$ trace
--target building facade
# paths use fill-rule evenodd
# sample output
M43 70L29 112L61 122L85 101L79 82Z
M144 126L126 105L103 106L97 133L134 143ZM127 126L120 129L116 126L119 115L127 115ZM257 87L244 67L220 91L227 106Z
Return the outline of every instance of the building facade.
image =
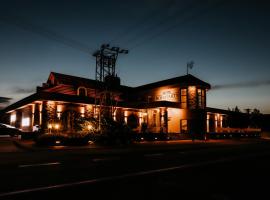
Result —
M155 133L169 133L176 136L193 133L200 134L207 132L218 131L225 127L227 114L220 112L222 110L206 108L207 102L207 92L211 87L209 84L189 74L136 87L131 87L120 85L120 79L116 77L110 84L111 88L104 87L104 83L89 79L51 72L47 81L41 87L37 87L36 93L29 96L7 107L4 112L9 115L10 125L21 129L26 132L31 132L37 124L46 132L55 129L64 132L74 132L74 116L99 118L101 112L105 113L103 105L107 108L110 107L111 117L116 121L125 123L131 127L138 133L144 131Z

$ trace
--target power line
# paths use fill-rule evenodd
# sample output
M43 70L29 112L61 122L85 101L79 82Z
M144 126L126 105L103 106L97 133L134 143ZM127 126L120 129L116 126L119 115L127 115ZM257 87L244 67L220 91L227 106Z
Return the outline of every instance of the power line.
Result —
M8 18L9 17L5 17L1 16L0 19L0 21L16 26L22 29L42 36L48 39L53 40L59 43L61 43L72 48L83 52L89 54L91 54L93 50L86 45L73 39L66 37L57 33L35 24L30 23L25 20L24 19L13 16Z
M209 11L222 5L226 3L226 0L222 0L218 2L216 4L216 1L213 5L205 7L204 9L199 10L199 12L195 14L191 15L187 17L183 20L179 21L175 24L170 26L165 29L160 30L160 31L153 34L149 37L147 37L141 41L134 45L129 48L129 49L133 49L146 44L148 42L149 42L163 34L173 30L174 29L180 27L178 26L187 23L196 19L201 16L205 15L205 14L209 13Z
M154 29L159 28L171 21L175 21L179 16L183 16L184 14L189 12L191 10L197 7L198 5L198 3L204 3L201 1L193 1L186 7L178 9L174 14L162 19L162 20L158 22L151 26L147 27L142 31L138 34L137 34L133 37L129 39L126 43L130 43L135 41L141 38L141 36L146 35L151 32L153 32Z
M157 17L158 15L168 9L174 4L175 0L169 0L171 1L166 1L166 4L161 6L162 7L156 10L155 10L149 14L146 15L139 20L134 24L128 27L114 38L108 43L113 43L118 40L124 38L122 37L126 37L131 33L135 31L139 28L137 27L142 27L144 25L153 18Z

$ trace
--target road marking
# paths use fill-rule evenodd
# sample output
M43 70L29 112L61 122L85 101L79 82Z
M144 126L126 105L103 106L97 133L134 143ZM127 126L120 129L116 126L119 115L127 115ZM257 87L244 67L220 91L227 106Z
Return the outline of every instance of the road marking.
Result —
M176 152L179 154L185 154L187 152Z
M95 158L91 160L94 162L98 162L111 161L120 160L120 157L112 157L108 158Z
M11 191L13 192L0 193L0 197L5 197L23 194L34 192L49 191L47 190L58 189L69 187L82 185L91 184L108 181L120 180L126 178L149 175L154 174L171 171L177 170L184 169L199 167L214 164L224 163L225 162L236 161L240 159L252 158L255 157L269 155L269 153L261 153L259 154L252 154L241 156L237 156L226 158L215 160L206 161L197 163L182 165L175 166L166 168L155 169L153 170L143 171L125 174L99 178L82 181L67 183L49 186L34 188L27 189L23 190Z
M162 153L157 153L155 154L145 154L144 157L157 157L164 156L164 154Z
M45 163L33 164L23 165L19 165L18 168L23 168L32 167L47 166L55 165L59 165L62 163L58 162L52 162L50 163Z

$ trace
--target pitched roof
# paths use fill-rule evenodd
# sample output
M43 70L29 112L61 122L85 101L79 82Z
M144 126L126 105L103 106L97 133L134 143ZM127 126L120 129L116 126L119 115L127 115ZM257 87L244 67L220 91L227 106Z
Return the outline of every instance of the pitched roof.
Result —
M188 74L188 75L181 76L164 80L148 84L136 87L136 89L140 89L138 90L145 89L151 89L156 87L160 87L170 85L177 85L175 84L182 86L201 86L206 88L209 89L211 88L211 86L210 84L203 81L192 75Z
M3 111L4 112L8 112L10 111L26 105L34 102L37 101L45 100L46 101L60 101L74 103L79 103L94 104L95 102L94 98L90 97L79 96L75 95L69 95L56 93L46 92L38 92L24 98L6 107Z
M52 75L57 83L57 84L61 84L77 86L77 87L82 86L89 88L99 88L103 86L103 83L92 79L89 79L75 76L64 74L59 73L55 72L51 72L47 82L48 84ZM121 85L120 84L119 90L123 90L132 89L132 88L127 86Z

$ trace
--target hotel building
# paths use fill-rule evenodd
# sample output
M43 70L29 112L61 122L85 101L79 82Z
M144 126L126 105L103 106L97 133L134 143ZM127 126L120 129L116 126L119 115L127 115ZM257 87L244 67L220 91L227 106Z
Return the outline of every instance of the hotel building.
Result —
M140 132L142 129L142 124L147 125L147 132L159 133L162 132L177 136L186 135L191 133L202 134L206 132L217 132L226 126L226 120L227 116L226 111L207 107L207 91L212 88L209 84L199 79L192 75L187 75L181 76L148 84L136 87L129 87L120 84L120 78L114 77L110 90L114 108L112 112L112 116L115 121L123 122L132 127L134 131ZM76 113L83 117L98 117L101 111L102 99L101 95L104 90L104 83L94 80L57 73L51 72L46 83L36 89L35 93L9 106L5 109L5 113L9 115L10 125L14 126L21 129L26 132L32 132L35 125L40 125L45 132L54 128L64 132L71 132L73 125L72 116ZM53 124L50 120L53 118L58 119L57 124Z

